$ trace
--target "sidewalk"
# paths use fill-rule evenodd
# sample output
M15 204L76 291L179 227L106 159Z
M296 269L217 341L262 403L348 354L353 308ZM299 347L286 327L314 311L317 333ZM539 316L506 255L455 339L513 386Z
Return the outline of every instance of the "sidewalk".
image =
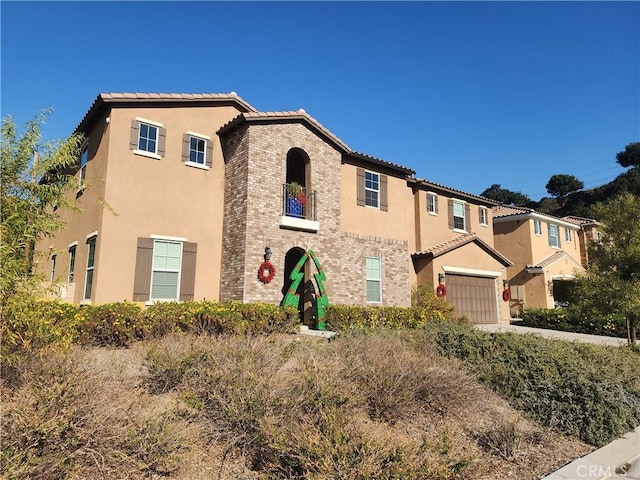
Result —
M611 337L578 333L559 331L547 329L536 328L513 325L483 324L479 324L475 327L481 330L491 332L510 332L522 334L535 334L547 338L559 339L569 341L573 341L603 345L618 346L622 346L627 344L627 339L623 338Z

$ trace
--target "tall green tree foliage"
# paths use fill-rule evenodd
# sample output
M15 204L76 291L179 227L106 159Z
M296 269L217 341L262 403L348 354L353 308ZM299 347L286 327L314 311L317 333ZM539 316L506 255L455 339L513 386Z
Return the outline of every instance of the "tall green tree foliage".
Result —
M497 201L503 204L510 205L523 206L531 202L530 198L521 192L517 192L502 188L500 184L493 184L483 191L480 195L487 198Z
M562 198L585 187L584 183L574 176L565 174L556 174L551 177L545 187L548 193L552 196Z
M623 167L640 167L640 142L635 142L627 145L624 151L617 153L616 158L617 162Z
M587 274L578 278L574 292L573 307L588 315L604 315L617 314L626 316L629 327L629 339L635 343L637 329L640 323L640 197L627 192L604 204L597 204L594 208L594 212L601 221L601 241L589 245L589 266Z
M2 272L0 279L0 304L4 321L6 304L13 298L31 294L37 290L43 279L35 271L34 265L37 258L34 248L36 241L59 231L65 226L58 214L65 208L73 208L74 196L66 194L78 186L73 176L74 168L78 160L79 149L83 140L81 136L75 135L65 140L42 141L42 127L51 111L47 110L26 124L20 133L12 118L8 116L2 120L1 134L2 138L0 169L0 257Z

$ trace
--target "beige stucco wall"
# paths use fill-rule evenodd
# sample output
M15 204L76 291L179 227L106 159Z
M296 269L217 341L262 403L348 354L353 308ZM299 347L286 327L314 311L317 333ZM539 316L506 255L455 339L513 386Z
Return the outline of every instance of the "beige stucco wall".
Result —
M109 137L109 132L105 119L107 115L103 115L99 118L91 132L85 136L89 141L88 160L86 170L85 183L86 187L78 193L74 191L67 194L71 200L75 200L78 211L65 210L61 209L57 212L62 220L66 225L65 229L57 233L55 237L43 239L36 244L36 251L41 252L39 270L45 272L48 280L51 269L51 264L48 252L52 251L57 254L56 271L56 281L67 282L69 270L69 245L77 241L73 288L68 289L74 291L73 300L76 304L83 299L85 282L88 248L86 243L88 235L94 232L98 232L96 244L96 261L102 247L102 239L100 235L102 218L104 212L105 186ZM94 292L98 281L94 274L93 287ZM75 174L76 179L81 178L79 169Z
M492 209L486 206L487 218L487 224L481 226L479 216L479 205L471 201L426 190L416 190L414 202L415 208L417 251L421 251L465 233L449 229L448 199L460 200L469 205L469 216L467 233L475 233L488 245L493 246ZM438 197L438 214L429 213L427 201L428 193L435 193Z

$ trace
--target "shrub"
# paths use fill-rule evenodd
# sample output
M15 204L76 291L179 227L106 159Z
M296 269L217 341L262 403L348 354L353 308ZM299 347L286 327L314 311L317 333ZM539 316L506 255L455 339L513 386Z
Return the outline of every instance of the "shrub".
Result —
M640 354L631 348L608 347L551 340L531 335L492 334L475 330L469 327L438 322L427 326L426 330L435 341L442 355L459 358L469 364L483 382L510 401L516 408L528 412L539 422L567 435L578 435L583 440L597 446L603 445L636 427L640 419L640 373L636 367L640 362Z
M581 333L620 337L627 337L627 327L626 320L623 315L607 314L597 314L589 315L574 309L561 309L563 308L551 309L538 308L534 309L528 309L523 312L521 325L529 327L546 328L557 330Z
M402 307L372 307L333 305L327 309L327 329L333 331L347 331L351 330L385 328L393 329L410 328L422 328L429 322L435 320L443 320L448 318L449 313L430 307L416 307L412 308Z
M95 306L91 305L83 307L84 320L79 324L79 338L80 342L87 345L125 347L132 341L142 339L144 335L143 329L139 322L140 308L137 304L124 302L99 305Z

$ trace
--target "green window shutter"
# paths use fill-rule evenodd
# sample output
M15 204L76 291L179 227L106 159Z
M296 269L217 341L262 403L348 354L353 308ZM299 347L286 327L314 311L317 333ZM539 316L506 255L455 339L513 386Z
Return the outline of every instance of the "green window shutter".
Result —
M132 151L138 149L139 133L139 129L140 123L139 121L134 119L131 123L130 139L130 143L129 147Z
M194 300L195 282L196 256L197 252L197 243L186 242L183 244L182 265L180 287L180 300L183 301Z
M388 179L387 175L380 175L380 209L383 211L388 211Z
M135 270L133 294L133 301L148 301L150 296L150 290L152 269L153 251L153 239L149 238L138 238Z
M182 162L186 162L189 160L190 140L190 135L186 134L183 134L182 149Z
M452 198L447 200L448 206L448 223L449 229L454 229L454 223L453 206L453 202Z
M361 168L357 168L357 206L365 206L365 170Z
M210 169L213 165L213 141L211 140L207 140L206 143L206 164Z
M166 141L166 129L164 128L159 127L158 130L158 143L157 152L161 157L165 157Z

